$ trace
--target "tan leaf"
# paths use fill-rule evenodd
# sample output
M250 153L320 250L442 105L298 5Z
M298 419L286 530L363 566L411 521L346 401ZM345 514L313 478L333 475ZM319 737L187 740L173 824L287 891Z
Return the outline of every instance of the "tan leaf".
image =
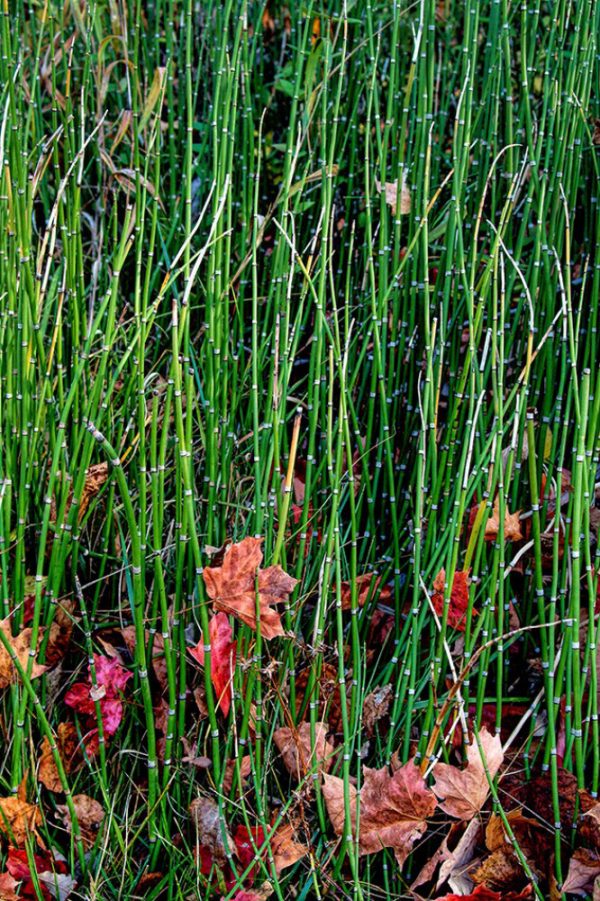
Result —
M403 865L415 842L426 830L428 817L432 815L436 807L435 796L427 787L417 766L411 761L390 775L387 767L377 770L363 767L364 781L358 798L360 811L358 840L360 856L375 853L385 848L393 848L398 864ZM323 786L323 793L331 822L336 834L342 835L344 831L344 781L338 777L325 775ZM356 833L356 809L357 789L349 785L351 823L354 836Z
M42 823L42 815L37 805L31 804L15 796L0 799L0 830L10 841L12 845L19 846L24 845L28 836L35 835L37 841L41 844L41 840L36 830Z
M65 722L58 725L56 743L66 774L70 773L76 763L80 762L81 756L76 728L72 723ZM44 737L41 748L38 776L39 781L50 791L56 793L62 792L63 788L48 738Z
M520 511L510 514L507 507L505 508L504 525L504 540L512 542L523 540L523 535L519 516ZM484 537L486 541L495 541L498 537L500 526L500 502L499 495L497 495L493 507L492 515L487 521L485 526Z
M454 892L464 889L470 890L472 886L472 880L467 876L466 868L473 864L476 849L482 833L481 824L476 820L472 820L469 824L453 851L449 852L447 858L442 862L437 883L437 888L447 881Z
M581 848L574 851L570 863L566 879L562 887L562 892L583 896L588 895L594 888L595 881L600 874L600 855L593 851Z
M78 522L81 522L87 510L92 499L98 494L108 477L108 463L106 461L90 466L86 471L84 484L79 504L78 515Z
M297 581L284 572L279 565L269 567L263 570L259 568L263 558L261 547L261 539L247 537L240 542L229 546L225 552L222 565L218 567L204 567L203 577L209 596L213 602L215 609L231 614L246 623L251 629L256 630L256 595L257 589L260 615L260 626L262 637L268 640L284 634L280 616L273 606L287 600Z
M294 826L290 823L282 823L272 835L270 838L270 845L277 875L280 875L283 870L294 864L308 853L309 849L305 844L296 841Z
M164 89L166 82L166 73L167 71L165 67L157 67L154 72L153 80L146 98L140 119L139 125L140 131L145 128L160 98L162 106L162 98L164 95ZM157 114L160 114L160 105L157 110Z
M365 697L362 708L362 724L367 737L372 737L375 731L375 727L378 721L387 715L393 695L393 688L391 684L387 684L376 689Z
M494 850L472 874L475 883L484 885L494 891L502 891L517 890L523 886L524 871L512 848L505 847Z
M315 723L314 745L311 739L311 726L309 722L302 722L295 731L287 727L281 727L274 732L273 739L282 757L283 763L290 774L299 781L310 772L328 772L331 766L334 747L332 743L327 739L328 725L322 722Z
M467 766L462 770L455 766L442 763L436 764L434 772L435 778L433 790L440 801L440 808L448 814L464 820L471 820L480 810L489 794L489 785L484 766L477 742L473 741L467 748ZM478 735L491 779L495 776L503 760L502 744L499 735L493 736L484 727Z
M0 621L0 629L10 642L14 656L26 671L30 653L32 629L28 628L22 630L17 636L13 638L9 618ZM16 669L10 655L5 648L4 644L0 643L0 690L7 688L17 676ZM37 678L48 668L34 662L31 671L31 679ZM40 632L38 647L42 637Z
M403 215L410 213L411 207L411 193L406 183L406 175L403 173L402 182L399 189L397 179L393 182L386 182L384 187L376 177L375 182L377 190L380 194L385 190L385 198L386 202L391 208L392 216L396 215L398 200L400 200L400 214Z
M104 810L100 803L85 794L79 794L72 797L84 848L89 849L95 844L99 830L105 816ZM72 824L69 810L66 805L57 805L57 810L62 813L64 822L68 831L72 832Z
M214 860L219 864L224 865L229 855L234 852L235 846L227 828L221 819L218 806L215 802L206 796L202 796L193 800L190 806L190 814L197 831L198 842L210 851Z

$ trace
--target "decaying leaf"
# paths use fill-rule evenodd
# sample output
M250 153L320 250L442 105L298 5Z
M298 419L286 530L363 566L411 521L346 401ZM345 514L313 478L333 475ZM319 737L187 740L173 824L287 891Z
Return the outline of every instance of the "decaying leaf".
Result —
M292 823L286 822L280 825L270 837L270 845L277 875L280 875L283 870L291 866L307 854L309 850L306 845L297 841L294 827Z
M391 684L387 684L376 689L365 697L362 707L362 723L365 734L369 737L373 736L377 722L387 715L393 695L393 688Z
M504 519L504 540L508 542L522 541L523 537L519 515L520 511L511 514L506 507ZM485 526L484 537L486 541L495 541L498 536L500 528L500 502L499 495L497 495L493 507L492 515L487 521Z
M492 890L504 892L511 890L519 890L523 883L524 871L519 861L511 847L500 847L487 856L480 866L472 874L475 883L484 885Z
M37 832L37 827L42 824L42 815L38 806L27 802L16 796L11 796L6 798L0 798L0 831L10 840L11 844L18 847L24 845L28 836L34 835L39 844L43 846L41 839Z
M84 794L73 795L73 802L82 839L83 844L86 849L92 848L96 841L98 833L105 816L104 809L98 801ZM58 805L57 809L63 816L63 820L68 831L72 832L72 824L69 810L67 805Z
M462 770L455 766L443 763L437 763L434 771L435 779L433 789L440 802L441 809L451 816L468 821L476 815L484 804L489 792L489 784L484 765L477 742L473 741L467 748L467 766ZM503 760L503 753L500 735L492 736L484 727L478 735L491 780L494 778Z
M385 186L375 177L375 183L377 190L380 194L385 190L385 201L391 208L392 215L396 217L398 202L399 200L399 211L402 216L410 213L411 207L411 193L406 181L406 174L404 171L400 187L398 185L398 180L391 182L386 182Z
M473 886L473 882L465 871L473 865L476 847L481 837L482 828L479 822L475 819L470 822L453 851L449 851L446 859L442 862L437 883L437 889L447 881L453 891L464 890L467 885L467 891Z
M357 597L357 606L362 608L365 604L377 591L381 582L381 577L374 573L364 573L357 576L355 581ZM345 581L341 583L340 589L342 609L346 611L352 609L352 583Z
M75 764L82 760L79 748L79 742L75 726L71 723L64 722L59 724L57 728L56 745L67 775L71 772ZM50 791L56 793L62 792L63 788L48 738L44 737L42 742L38 774L39 781Z
M387 767L377 770L363 767L364 781L358 798L360 810L358 839L360 856L375 853L385 848L392 848L399 864L403 864L415 842L426 830L428 817L432 815L436 807L436 797L427 787L418 767L411 760L391 776ZM324 775L323 792L330 820L337 835L344 834L344 781L336 776ZM356 810L357 790L350 784L350 806L353 834L356 834Z
M225 824L221 821L218 805L212 800L206 796L200 796L192 801L190 805L190 814L196 829L198 842L209 852L214 860L222 866L226 863L228 855L233 853L235 847L231 836Z
M21 901L21 896L15 892L20 883L8 872L0 874L0 898L4 901Z
M32 628L25 628L14 638L11 630L10 617L0 621L0 629L10 643L13 655L26 671L28 664L32 634ZM0 643L0 690L7 688L17 677L17 671L10 654L6 649L3 643ZM35 679L44 673L47 667L34 662L31 671L31 678ZM40 631L39 641L42 636Z
M566 879L562 887L562 892L582 896L590 894L593 889L596 878L600 876L600 854L592 850L586 849L576 849L572 855Z
M78 510L78 523L83 519L91 501L98 493L108 478L108 463L105 461L89 466L86 472L85 479Z
M328 727L327 723L319 722L315 723L314 744L311 738L311 724L303 721L296 730L286 727L282 727L274 731L273 739L282 757L283 763L290 774L299 781L310 772L328 772L331 766L334 746L327 738Z
M280 616L274 606L287 600L297 581L283 571L279 564L263 570L259 568L263 558L260 539L248 537L240 542L229 546L225 552L222 565L218 567L204 567L203 577L207 590L216 610L233 615L256 631L257 591L261 634L267 640L284 634Z
M462 570L455 572L448 606L447 623L449 627L461 631L465 630L469 596L469 571ZM431 599L435 611L441 621L444 611L444 599L446 580L445 571L442 567L433 584L433 593ZM477 611L473 609L471 614L476 615Z
M229 793L232 787L237 764L239 764L240 779L243 787L244 782L250 775L252 770L251 763L251 759L250 755L244 755L239 761L235 759L231 759L227 761L223 781L223 792Z
M54 618L50 627L47 646L46 645L45 660L46 664L51 667L62 661L68 649L76 619L73 617L74 603L68 599L57 604Z
M229 713L233 689L232 682L235 669L237 643L233 639L233 632L227 615L221 612L212 617L209 626L209 630L211 650L211 680L214 687L219 708L226 717ZM195 648L189 648L190 653L203 667L204 663L204 643L202 637Z

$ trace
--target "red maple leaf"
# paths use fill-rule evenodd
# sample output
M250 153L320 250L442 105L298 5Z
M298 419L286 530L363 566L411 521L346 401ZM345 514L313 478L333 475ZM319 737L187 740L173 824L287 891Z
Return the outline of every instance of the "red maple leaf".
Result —
M236 658L237 642L233 640L233 632L227 615L220 611L210 620L209 631L211 650L211 678L218 700L218 706L226 717L229 713L233 689L232 682ZM195 648L189 648L191 655L203 666L205 653L202 637Z
M465 622L469 599L469 576L470 570L455 571L448 609L447 622L449 627L461 631L465 631ZM445 571L442 567L433 584L433 593L431 598L434 609L439 618L442 619L444 608L444 599L446 580ZM472 608L472 614L477 616L477 611Z

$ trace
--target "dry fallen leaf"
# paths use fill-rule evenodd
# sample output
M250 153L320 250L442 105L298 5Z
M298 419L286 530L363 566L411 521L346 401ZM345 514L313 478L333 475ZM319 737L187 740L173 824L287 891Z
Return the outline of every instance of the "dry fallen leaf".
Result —
M204 567L203 577L207 590L216 610L230 614L241 620L255 631L257 627L256 614L256 595L258 590L258 602L260 614L260 626L262 637L268 640L284 634L280 616L273 606L286 601L298 581L283 571L279 564L263 570L259 568L263 558L260 539L249 537L229 546L225 552L222 565L218 567Z
M16 796L5 798L0 798L0 831L10 840L11 844L18 847L25 844L27 837L33 834L40 845L43 845L36 828L42 824L42 815L38 806L27 802Z
M427 787L417 766L411 760L390 776L388 767L377 770L363 767L364 781L358 797L360 812L358 841L360 855L376 853L384 848L393 848L398 864L402 865L412 849L414 843L426 830L428 817L432 815L436 807L435 796ZM330 820L337 835L344 834L344 781L338 777L325 775L323 786L323 792ZM356 810L357 790L351 784L349 788L352 829L356 834Z
M583 896L588 895L593 889L596 878L600 875L600 855L590 849L576 849L572 855L566 879L562 887L562 892Z
M99 802L84 794L79 794L72 797L83 844L86 849L92 848L96 841L100 827L105 816L104 810ZM72 832L72 824L69 810L66 805L58 805L57 809L63 816L63 820L68 831Z
M66 774L70 773L73 767L81 758L76 727L71 723L65 722L58 725L56 743ZM49 791L57 793L62 792L63 788L48 738L44 737L42 742L38 774L38 779Z
M12 877L10 873L6 872L1 874L0 875L0 898L3 901L21 901L21 896L15 891L19 885L19 881Z
M393 695L393 688L391 684L387 684L376 689L365 697L362 707L362 723L365 734L369 737L373 736L377 722L387 715Z
M224 823L221 822L218 805L208 797L202 796L193 800L190 806L190 814L196 829L199 844L208 850L216 862L223 866L226 862L229 855L234 852L234 844L230 834Z
M376 573L364 573L357 576L355 582L357 590L357 605L362 608L369 598L373 597L377 591L381 582L381 576L376 575ZM352 609L352 583L343 580L340 587L341 601L342 609L346 611Z
M519 516L520 511L511 514L506 507L504 519L504 540L508 542L515 542L523 539L523 535ZM486 541L495 541L498 537L500 526L500 502L499 495L497 495L493 507L492 515L487 521L485 526L484 537Z
M86 472L85 479L78 510L78 522L81 522L87 510L92 499L98 494L108 477L108 463L105 461L89 467Z
M447 858L442 862L437 883L437 889L447 881L453 891L471 890L473 883L465 870L474 864L475 851L480 839L482 831L480 823L476 820L472 820L469 824L453 851L449 852Z
M471 820L480 810L489 794L489 784L477 742L473 741L467 748L467 766L462 770L455 766L442 763L436 764L434 772L435 778L433 790L440 801L440 808L450 815L463 820ZM491 779L495 776L503 760L503 753L500 735L492 736L484 727L479 734L482 749Z
M64 657L67 651L69 645L75 622L73 615L74 605L72 601L67 600L57 604L54 618L50 627L48 641L45 654L45 661L48 666L52 667L59 663Z
M524 878L524 872L522 867L511 847L501 847L491 853L472 874L475 883L484 885L491 890L504 892L514 890L519 890L522 886Z
M252 770L251 763L251 759L250 755L244 755L239 761L235 759L231 759L227 761L223 781L223 790L227 795L231 790L236 769L236 766L239 762L240 778L242 785L249 776Z
M376 177L375 182L377 190L380 194L385 190L385 198L386 202L391 208L392 216L396 215L398 199L400 200L400 214L403 215L410 213L411 207L411 193L406 183L406 173L403 173L400 189L398 191L398 180L391 182L386 182L384 187Z
M9 618L0 621L0 629L9 641L14 655L23 668L27 669L30 652L32 629L28 628L22 630L17 636L13 637ZM0 690L7 688L13 681L17 674L16 668L4 644L0 643ZM31 673L31 679L37 678L46 671L47 667L33 662ZM42 636L40 631L40 642Z
M295 863L307 854L310 849L304 844L296 841L295 830L292 823L282 823L270 837L270 845L277 875L280 875L283 870Z
M328 724L319 721L315 725L314 745L311 739L311 726L309 722L302 722L295 731L287 727L282 727L274 731L273 739L282 757L283 763L290 774L299 781L310 772L328 772L331 766L334 746L327 738Z

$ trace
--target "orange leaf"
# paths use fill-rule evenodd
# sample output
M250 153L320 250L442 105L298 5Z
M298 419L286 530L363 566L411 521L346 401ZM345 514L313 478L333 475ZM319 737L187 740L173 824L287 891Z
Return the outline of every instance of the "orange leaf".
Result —
M418 767L411 761L398 769L391 777L387 767L377 770L363 767L364 781L359 795L360 815L358 835L360 856L375 853L385 848L392 848L399 864L403 864L414 844L427 829L427 817L432 815L436 807L436 797L427 787ZM325 775L323 786L323 792L330 820L337 835L344 834L344 781L338 777ZM349 785L352 831L356 834L356 809L357 789Z
M79 743L76 729L73 724L65 722L58 725L56 743L66 774L70 773L74 765L81 757L79 750ZM38 776L39 781L50 791L56 793L62 792L63 788L52 752L48 738L44 737L42 742Z
M307 846L296 841L294 826L290 823L282 823L270 837L270 845L277 875L280 875L283 870L295 863L307 854L309 850Z
M291 577L278 565L261 570L260 565L263 558L261 547L262 539L247 537L240 542L229 546L225 552L222 565L218 567L204 567L203 576L206 587L215 609L235 616L255 631L257 627L256 614L256 596L257 590L260 615L260 627L262 636L268 640L284 634L280 616L273 606L286 600L298 581Z
M10 618L0 621L0 629L9 640L14 655L26 671L30 652L32 628L23 629L16 637L12 637ZM9 686L16 676L16 669L10 655L3 644L0 644L0 690L4 689ZM37 678L48 668L34 662L31 671L31 679Z
M455 766L442 763L436 764L434 772L435 778L433 789L439 800L441 809L448 814L463 820L470 820L480 811L489 793L489 784L484 765L477 743L475 741L467 747L467 766L462 770ZM484 727L478 735L491 780L495 776L503 760L503 751L499 735L492 736Z
M512 542L522 540L523 536L519 515L520 511L511 514L506 507L504 519L504 540ZM498 537L500 526L500 504L499 495L497 495L493 507L492 515L487 521L485 527L484 537L486 541L495 541Z
M37 805L31 804L15 796L0 799L0 831L8 837L13 845L17 846L24 845L28 836L34 834L39 843L41 842L35 827L42 825L42 815Z

